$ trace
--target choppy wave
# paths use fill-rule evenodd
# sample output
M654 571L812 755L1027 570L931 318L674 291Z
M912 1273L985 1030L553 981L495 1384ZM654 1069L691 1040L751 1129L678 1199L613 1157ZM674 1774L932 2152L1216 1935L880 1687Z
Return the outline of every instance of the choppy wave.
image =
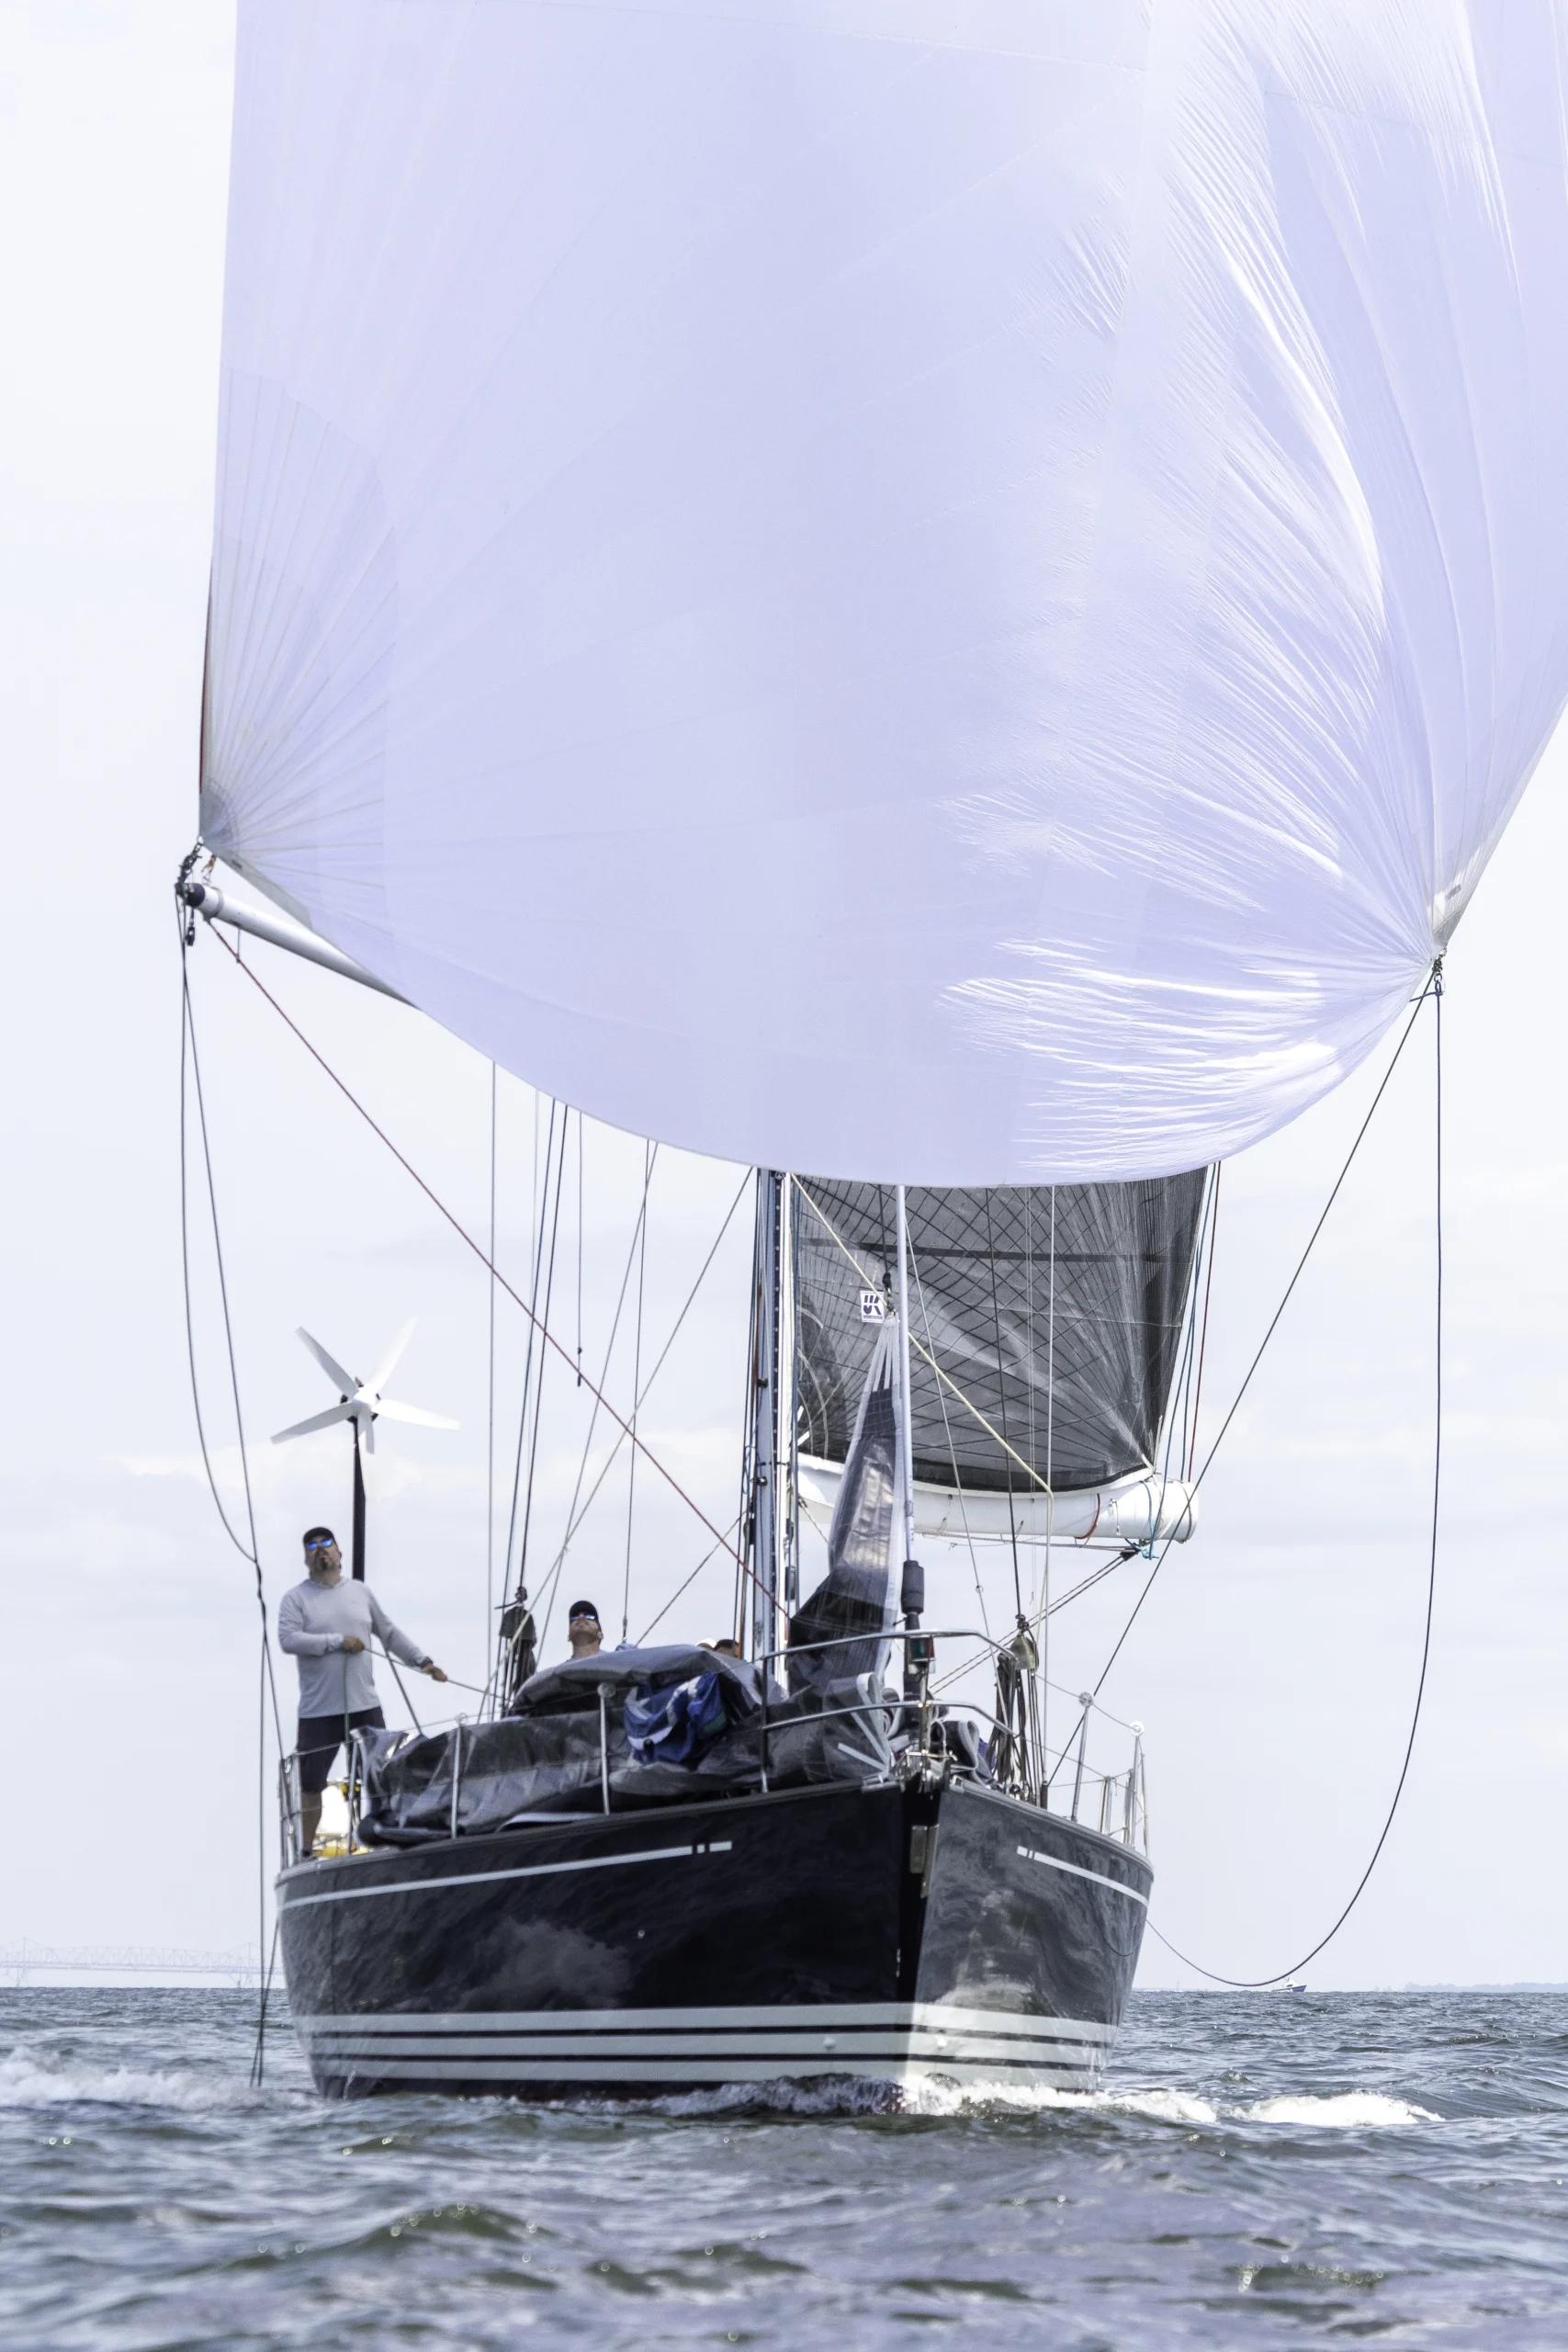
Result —
M1248 2104L1219 2102L1169 2086L1072 2091L1008 2081L960 2084L931 2080L907 2083L829 2077L720 2086L636 2104L636 2110L691 2118L751 2113L822 2117L885 2114L939 2119L975 2115L1127 2116L1161 2123L1223 2128L1228 2123L1251 2122L1359 2131L1408 2128L1442 2120L1432 2109L1394 2097L1368 2091L1280 2095ZM0 2109L45 2109L83 2104L197 2113L257 2105L267 2097L241 2080L180 2069L141 2068L35 2057L17 2049L0 2057ZM587 2099L561 2105L619 2109L621 2101Z
M0 2342L141 2352L151 2343L288 2344L297 2352L418 2340L427 2352L508 2352L520 2342L592 2342L597 2352L648 2352L649 2342L887 2346L942 2323L986 2345L1010 2338L1164 2352L1178 2341L1277 2352L1361 2335L1484 2352L1562 2352L1568 2340L1568 1993L1324 1996L1309 2006L1218 1995L1136 1996L1101 2088L1061 2091L1011 2083L783 2081L644 2102L581 2100L541 2109L500 2097L459 2102L415 2095L333 2108L316 2098L299 2049L279 2018L264 2092L249 2089L255 2003L234 1991L18 1989L0 1996Z
M1322 2097L1283 2095L1259 2101L1241 2111L1253 2120L1313 2127L1359 2129L1397 2129L1442 2120L1434 2110L1396 2098L1368 2092L1351 2092Z
M175 2069L150 2069L36 2058L16 2049L0 2057L0 2109L51 2108L78 2103L199 2112L254 2104L262 2095L253 2091L245 2081Z

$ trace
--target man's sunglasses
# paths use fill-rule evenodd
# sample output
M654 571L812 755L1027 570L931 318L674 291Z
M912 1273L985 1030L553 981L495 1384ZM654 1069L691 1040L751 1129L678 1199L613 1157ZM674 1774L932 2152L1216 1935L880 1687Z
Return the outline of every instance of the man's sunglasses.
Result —
M335 1538L331 1536L311 1539L304 1547L307 1553L313 1552L335 1545Z

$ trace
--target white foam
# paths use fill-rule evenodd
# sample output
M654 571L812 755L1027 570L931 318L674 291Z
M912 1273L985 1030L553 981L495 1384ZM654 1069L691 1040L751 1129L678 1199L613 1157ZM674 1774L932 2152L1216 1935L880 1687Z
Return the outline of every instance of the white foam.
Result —
M964 2083L927 2079L904 2083L837 2077L731 2085L653 2102L665 2112L693 2117L747 2109L807 2116L879 2112L943 2118L989 2112L1025 2115L1121 2115L1169 2124L1212 2127L1259 2122L1332 2130L1403 2129L1442 2120L1433 2111L1396 2098L1365 2091L1323 2096L1282 2095L1247 2105L1218 2105L1193 2093L1161 2086L1080 2092L1009 2080Z
M1261 2101L1237 2111L1250 2120L1324 2128L1358 2129L1396 2129L1441 2120L1434 2111L1395 2098L1367 2092L1352 2092L1325 2097L1285 2095Z
M961 2084L949 2080L919 2079L899 2084L885 2080L839 2076L802 2080L781 2078L671 2096L650 2103L661 2111L691 2117L748 2109L807 2116L882 2112L943 2118L975 2113L1064 2114L1122 2113L1164 2122L1213 2124L1220 2120L1214 2106L1197 2097L1167 2087L1124 2091L1075 2092L1008 2079Z
M48 2108L82 2103L171 2109L194 2112L249 2104L261 2096L243 2082L221 2076L202 2076L185 2070L151 2070L35 2060L17 2049L0 2056L0 2108Z

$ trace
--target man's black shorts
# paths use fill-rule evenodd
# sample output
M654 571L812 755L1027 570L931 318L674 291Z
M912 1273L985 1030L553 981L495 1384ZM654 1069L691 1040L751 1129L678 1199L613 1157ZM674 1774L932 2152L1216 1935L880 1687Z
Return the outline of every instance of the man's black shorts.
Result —
M300 1764L299 1781L302 1793L320 1796L327 1782L335 1753L344 1743L345 1717L340 1713L332 1716L299 1717L297 1750ZM379 1707L350 1713L345 1722L350 1731L367 1727L385 1729L383 1711Z

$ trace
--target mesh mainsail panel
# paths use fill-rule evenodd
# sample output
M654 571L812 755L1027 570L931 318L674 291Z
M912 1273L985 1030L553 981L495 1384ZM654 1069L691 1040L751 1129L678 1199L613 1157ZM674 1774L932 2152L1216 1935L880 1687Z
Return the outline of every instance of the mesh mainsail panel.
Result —
M913 1452L916 1478L952 1488L1007 1490L1010 1466L1003 1449L918 1352L924 1346L971 1406L1058 1493L1096 1486L1152 1464L1174 1374L1208 1171L1158 1180L1032 1188L908 1189ZM802 1178L795 1188L801 1450L822 1460L843 1462L880 1325L862 1320L862 1287L895 1292L897 1257L896 1196L893 1187ZM1010 1482L1018 1493L1034 1490L1034 1480L1014 1461Z

